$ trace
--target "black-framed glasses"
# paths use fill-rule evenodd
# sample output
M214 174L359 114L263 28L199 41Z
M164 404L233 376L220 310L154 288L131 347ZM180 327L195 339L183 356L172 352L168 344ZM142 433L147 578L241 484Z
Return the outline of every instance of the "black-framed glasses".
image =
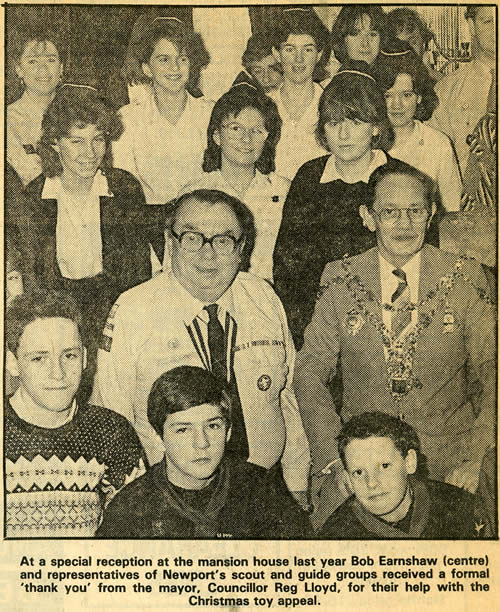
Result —
M386 223L394 223L400 219L404 210L407 214L409 219L412 223L422 223L428 219L430 212L427 208L419 207L395 208L386 207L379 211L370 208L371 213L377 216L380 221Z
M227 256L233 254L236 248L243 240L243 235L238 239L230 235L224 234L218 234L208 238L199 232L189 231L185 231L178 235L171 229L172 236L178 241L182 249L192 253L199 252L206 243L210 244L212 248L217 255Z

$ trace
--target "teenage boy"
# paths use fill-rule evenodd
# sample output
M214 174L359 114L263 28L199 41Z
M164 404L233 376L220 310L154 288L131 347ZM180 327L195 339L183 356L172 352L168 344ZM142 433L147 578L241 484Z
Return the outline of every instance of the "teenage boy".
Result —
M19 377L19 388L5 403L6 532L8 537L93 537L101 519L103 508L117 491L144 471L143 449L131 425L122 416L103 408L78 404L75 398L86 362L86 352L81 339L81 319L75 303L63 292L52 291L20 295L13 300L6 316L6 333L7 343L6 366L11 375Z
M405 422L393 416L379 412L368 412L354 417L344 425L338 438L338 451L343 465L346 484L353 493L330 517L319 532L319 537L338 539L371 539L440 538L461 539L481 536L484 525L482 520L475 521L474 496L457 487L433 480L420 479L415 476L419 467L420 443L415 430Z
M164 459L148 470L146 474L121 491L106 510L103 522L96 537L111 538L302 538L311 536L311 527L307 517L284 486L277 484L276 470L269 471L247 462L236 454L226 453L226 443L231 434L231 413L233 401L228 384L210 371L194 366L179 366L161 375L154 383L148 398L148 418L153 428L163 440L165 448Z

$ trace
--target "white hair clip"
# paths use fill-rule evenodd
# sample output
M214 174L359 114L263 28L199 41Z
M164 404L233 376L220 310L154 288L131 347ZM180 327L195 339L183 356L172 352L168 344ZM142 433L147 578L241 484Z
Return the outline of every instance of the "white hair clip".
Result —
M86 89L93 91L97 94L98 91L95 87L87 85L67 82L61 85L61 89L63 87L70 87Z
M157 17L153 19L152 23L159 20L168 20L175 21L183 25L184 25L184 22L180 19L176 17L170 16L166 16L164 17Z
M334 78L342 74L357 74L357 75L365 77L371 80L375 83L376 83L376 81L374 77L368 74L361 71L349 69L339 71L331 78Z

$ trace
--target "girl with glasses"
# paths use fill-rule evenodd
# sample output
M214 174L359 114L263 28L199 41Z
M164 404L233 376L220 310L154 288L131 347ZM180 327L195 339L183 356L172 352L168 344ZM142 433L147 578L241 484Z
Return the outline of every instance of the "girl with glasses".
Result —
M250 271L258 276L272 281L272 254L281 219L282 208L290 185L290 181L276 174L274 161L276 145L280 137L281 120L275 103L251 84L243 82L234 86L218 100L213 109L207 133L207 147L205 151L203 166L204 174L182 188L182 193L199 189L216 189L238 198L245 203L254 215L256 230L255 246L250 261Z

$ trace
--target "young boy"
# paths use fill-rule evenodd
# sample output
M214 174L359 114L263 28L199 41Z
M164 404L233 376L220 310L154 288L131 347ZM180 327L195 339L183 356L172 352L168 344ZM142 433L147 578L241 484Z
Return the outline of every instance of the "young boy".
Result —
M120 492L105 512L103 522L97 533L97 537L110 538L301 538L311 536L311 528L307 517L284 487L277 486L274 473L224 451L231 432L231 396L226 383L207 370L193 366L180 366L161 375L153 384L148 400L148 418L155 431L162 437L165 447L164 460L156 464L143 476Z
M474 497L463 490L445 483L419 478L416 474L423 471L423 457L420 453L420 442L415 431L411 426L395 417L382 412L367 412L354 417L343 426L338 438L338 447L343 466L346 484L353 494L331 515L319 532L318 537L332 539L405 539L418 538L463 539L481 536L481 520L474 521Z
M13 300L6 314L6 333L7 343L6 366L11 375L19 377L19 388L5 403L6 532L8 537L90 537L94 535L102 516L103 508L117 491L144 471L143 449L131 425L121 416L106 409L87 405L79 406L75 400L86 361L86 352L81 339L81 319L75 303L63 292L52 291L20 295Z

